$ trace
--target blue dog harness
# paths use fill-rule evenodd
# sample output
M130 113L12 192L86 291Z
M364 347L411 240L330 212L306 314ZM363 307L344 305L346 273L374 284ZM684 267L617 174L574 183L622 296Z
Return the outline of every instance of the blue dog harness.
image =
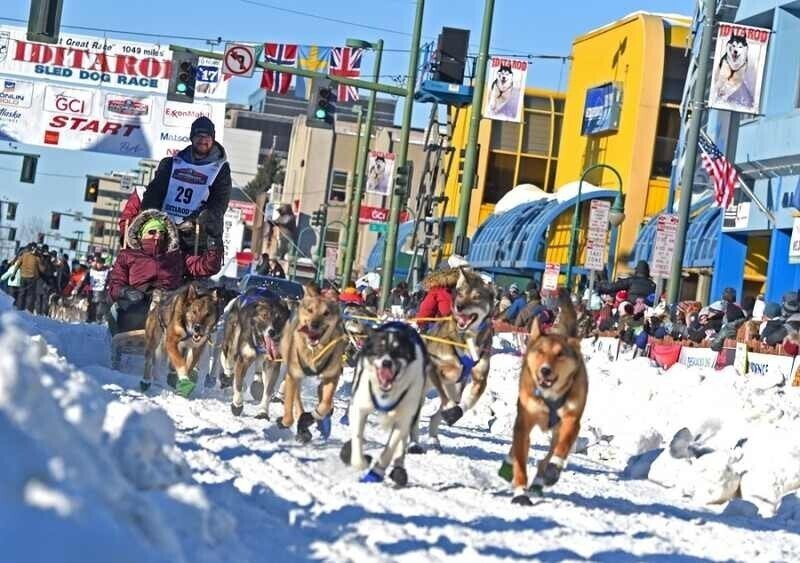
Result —
M457 382L458 383L468 382L471 377L471 370L479 363L481 358L476 359L469 353L461 355L456 348L456 355L462 367L461 373ZM485 319L478 327L476 333L480 334L487 326L487 322Z

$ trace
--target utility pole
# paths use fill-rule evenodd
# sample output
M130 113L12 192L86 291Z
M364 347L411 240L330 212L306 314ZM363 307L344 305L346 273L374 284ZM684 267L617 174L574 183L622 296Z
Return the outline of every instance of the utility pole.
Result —
M490 42L494 7L494 0L485 0L484 15L475 75L473 83L474 87L467 143L465 151L463 180L459 197L459 208L454 233L454 253L464 255L468 252L467 230L472 191L474 186L478 151L477 145L483 98L489 47Z
M408 71L398 159L396 163L397 167L405 166L407 162L408 148L416 82L422 24L424 9L424 0L417 0ZM393 185L392 190L390 214L388 228L385 238L383 264L381 279L380 308L385 309L392 287L395 262L395 256L400 214L408 194L404 191L400 192L396 191Z
M716 13L716 2L709 0L704 0L703 9L702 36L701 40L698 65L692 98L686 148L683 171L681 181L681 189L678 215L679 220L672 265L668 288L668 303L676 303L679 298L682 276L682 271L692 194L693 182L696 166L697 150L704 107Z
M363 137L363 141L358 143L358 158L356 178L354 187L349 219L347 227L347 240L345 250L345 258L343 268L342 279L343 285L351 279L353 266L357 253L357 247L360 209L364 190L366 166L372 131L377 92L372 90L368 104L366 119ZM380 73L382 54L384 42L380 39L375 43L369 45L375 50L374 75L374 81L378 81Z

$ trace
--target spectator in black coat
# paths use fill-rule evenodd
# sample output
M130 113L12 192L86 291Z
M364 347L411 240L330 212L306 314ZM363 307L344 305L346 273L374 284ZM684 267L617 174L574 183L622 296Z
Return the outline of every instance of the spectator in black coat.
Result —
M628 301L635 303L637 298L647 299L650 295L655 293L656 285L650 277L650 271L648 263L641 259L636 265L633 276L627 278L619 279L613 283L602 284L599 289L599 294L615 294L622 289L628 291Z

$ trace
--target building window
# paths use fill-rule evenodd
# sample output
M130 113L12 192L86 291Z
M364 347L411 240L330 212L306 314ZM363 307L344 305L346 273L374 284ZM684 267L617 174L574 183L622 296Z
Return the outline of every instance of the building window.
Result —
M551 135L551 115L539 114L525 111L524 120L525 127L521 152L545 156L549 154Z
M690 57L686 49L681 47L668 47L666 51L661 98L662 102L680 104L682 100L684 87L689 68Z
M660 109L655 142L651 177L671 177L672 163L676 147L680 132L680 127L681 119L678 107L662 106Z
M328 201L333 202L345 202L348 176L347 172L336 170L334 170L332 176L329 194Z
M529 157L521 157L517 184L523 184L527 183L532 184L544 190L547 190L547 159L543 158Z
M484 203L495 204L509 191L514 187L514 180L516 160L515 156L496 153L490 153L488 165L486 173L486 181L484 195Z
M512 151L516 152L518 148L520 128L520 124L513 122L497 121L493 121L491 129L491 148L498 150Z
M325 246L338 246L340 243L340 231L337 229L332 229L328 228L325 232Z

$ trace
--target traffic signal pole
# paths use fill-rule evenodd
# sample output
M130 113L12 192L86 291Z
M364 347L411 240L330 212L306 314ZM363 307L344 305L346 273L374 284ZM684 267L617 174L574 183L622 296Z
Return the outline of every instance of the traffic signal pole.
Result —
M459 195L459 208L454 233L454 253L466 255L468 250L467 239L467 230L472 191L474 187L478 148L477 143L482 110L486 72L494 9L494 0L485 0L484 14L475 75L473 82L474 87L467 143L465 151L463 180Z
M366 167L374 119L377 92L372 91L369 99L363 137L363 141L359 139L358 148L358 161L354 189L352 193L352 204L348 203L350 215L347 225L347 234L342 279L343 285L352 279L353 264L355 260L358 240L360 209L364 191ZM383 40L379 39L376 44L373 73L377 82L380 73L383 45Z
M704 0L704 13L699 57L694 88L692 94L691 112L689 121L683 170L681 180L681 189L678 215L679 221L677 230L670 278L668 284L668 303L676 303L679 299L682 277L682 272L692 195L698 145L702 118L704 111L705 99L716 13L716 1Z
M408 148L416 82L422 24L424 9L424 0L417 0L407 79L397 166L404 166L408 158ZM405 205L405 200L408 195L405 190L400 191L392 187L390 214L388 228L385 238L383 264L381 279L380 308L385 310L392 287L400 213Z

